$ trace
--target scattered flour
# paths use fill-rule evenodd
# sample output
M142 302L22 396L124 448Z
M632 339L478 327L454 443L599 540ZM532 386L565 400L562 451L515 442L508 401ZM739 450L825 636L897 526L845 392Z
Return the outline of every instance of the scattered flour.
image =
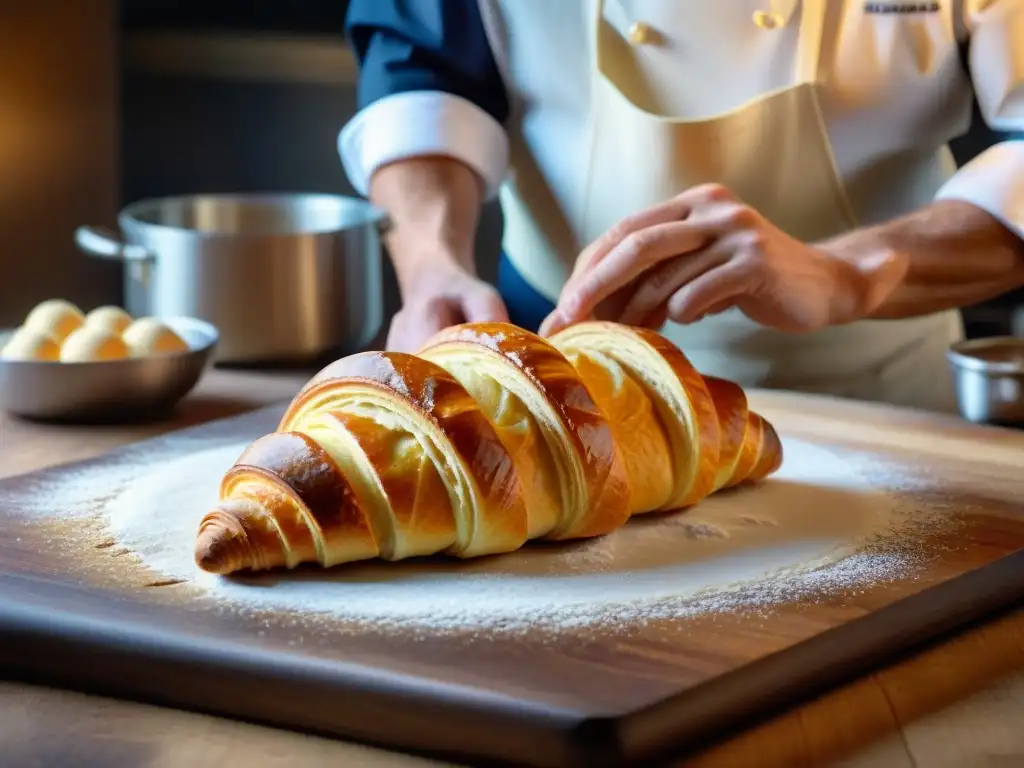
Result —
M136 556L153 584L184 582L228 609L298 615L325 614L340 621L434 631L543 628L555 632L597 625L627 625L723 611L760 610L781 603L810 601L858 592L879 582L913 576L922 555L921 539L954 521L955 514L940 503L915 500L913 479L879 463L870 454L840 453L784 435L785 463L778 473L759 487L723 492L685 513L636 517L620 530L599 539L567 544L534 543L511 555L465 561L440 558L406 562L356 564L325 571L316 567L227 579L203 573L193 565L193 544L200 518L215 502L220 478L245 448L246 443L183 438L124 454L117 462L49 478L31 493L40 515L92 519L93 538L104 543L69 541L64 546L92 550L97 558L116 556L121 569L130 565L128 554Z

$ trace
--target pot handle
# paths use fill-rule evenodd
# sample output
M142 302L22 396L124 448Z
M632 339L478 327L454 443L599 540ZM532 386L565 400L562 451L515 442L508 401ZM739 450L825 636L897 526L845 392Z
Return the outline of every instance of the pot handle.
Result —
M96 257L127 262L151 262L155 260L154 255L142 246L126 243L121 240L116 233L103 227L80 226L75 230L74 239L78 248L89 255Z
M132 278L144 286L148 284L150 267L155 261L155 255L142 246L123 242L113 231L101 227L81 226L75 230L74 239L78 248L90 256L123 262Z

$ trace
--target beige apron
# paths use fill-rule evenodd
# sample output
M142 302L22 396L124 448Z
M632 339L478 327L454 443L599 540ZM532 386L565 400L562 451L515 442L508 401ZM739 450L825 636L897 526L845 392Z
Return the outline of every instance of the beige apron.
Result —
M650 111L658 96L648 92L635 44L605 17L603 1L596 2L589 157L581 204L576 211L553 205L518 133L511 131L511 154L514 174L500 194L505 215L504 251L526 281L551 300L558 296L580 245L589 243L625 216L661 202L690 187L709 182L720 182L791 236L809 242L837 234L859 225L833 159L818 98L818 67L826 0L804 0L800 5L795 85L750 100L733 111L706 119L684 120ZM785 334L757 325L734 309L687 326L667 322L661 332L681 347L702 372L736 380L743 385L807 391L944 411L955 410L951 379L944 356L948 345L963 335L959 313L947 312L899 321L862 321L809 334Z

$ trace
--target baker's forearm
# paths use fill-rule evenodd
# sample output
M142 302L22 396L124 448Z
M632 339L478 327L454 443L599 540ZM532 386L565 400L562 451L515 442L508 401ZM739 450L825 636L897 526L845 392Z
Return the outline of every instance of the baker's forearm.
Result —
M370 187L370 200L389 214L392 224L387 243L399 281L403 285L418 271L444 261L454 260L471 272L475 271L474 256L474 242L483 196L483 188L479 177L465 164L447 157L419 157L396 162L381 168L374 174Z
M906 272L898 286L869 317L877 319L897 319L972 305L1024 285L1024 241L985 211L969 203L951 200L938 202L920 210L884 224L851 232L823 245L827 250L854 262L886 254L905 263Z

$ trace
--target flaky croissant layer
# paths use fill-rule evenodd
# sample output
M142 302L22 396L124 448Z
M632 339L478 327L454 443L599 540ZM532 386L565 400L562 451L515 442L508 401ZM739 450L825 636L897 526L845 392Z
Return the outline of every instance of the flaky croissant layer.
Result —
M324 567L373 558L392 560L442 553L464 558L512 552L531 539L563 540L599 536L622 526L632 515L685 509L721 489L764 479L781 467L782 445L772 425L748 408L746 395L736 383L699 374L680 350L655 332L612 323L588 321L546 339L505 323L464 324L440 332L417 353L365 352L337 360L314 376L292 401L276 431L254 442L223 477L218 506L202 518L194 555L200 569L219 574L317 563Z

